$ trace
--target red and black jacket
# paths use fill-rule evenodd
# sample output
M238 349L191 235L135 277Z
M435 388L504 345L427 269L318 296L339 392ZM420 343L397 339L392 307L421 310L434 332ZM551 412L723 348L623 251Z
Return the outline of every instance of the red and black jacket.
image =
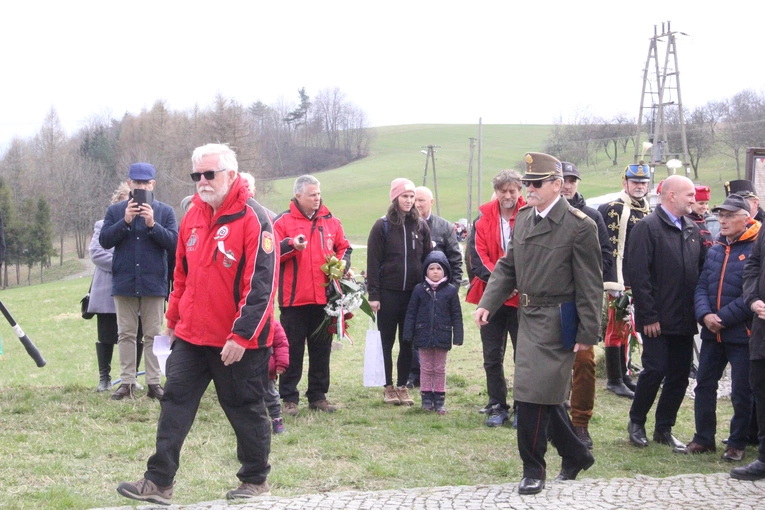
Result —
M278 301L280 308L307 305L323 305L327 304L326 287L329 278L319 269L329 255L346 261L346 268L350 268L350 260L352 249L349 242L346 238L340 221L322 204L312 217L308 218L299 208L293 199L290 203L290 208L274 220L274 231L280 243L280 263L279 296ZM294 248L293 239L302 234L306 237L307 247L300 251Z

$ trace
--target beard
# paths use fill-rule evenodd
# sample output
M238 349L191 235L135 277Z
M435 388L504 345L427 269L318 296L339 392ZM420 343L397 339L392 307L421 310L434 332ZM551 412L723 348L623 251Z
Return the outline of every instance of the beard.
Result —
M511 210L515 207L517 203L517 199L502 199L501 201L500 199L500 204L503 209Z
M633 190L630 194L631 197L637 199L641 199L646 196L647 192L648 191L642 190Z
M201 200L215 208L219 207L223 202L226 196L228 190L228 186L224 186L219 190L217 191L209 185L200 185L197 190Z

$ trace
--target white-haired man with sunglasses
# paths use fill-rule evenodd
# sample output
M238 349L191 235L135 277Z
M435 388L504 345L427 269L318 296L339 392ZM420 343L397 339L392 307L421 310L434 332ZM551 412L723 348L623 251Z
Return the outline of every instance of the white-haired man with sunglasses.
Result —
M487 325L490 317L516 288L519 294L519 329L514 379L514 395L517 406L519 451L523 464L523 477L518 488L519 494L537 494L545 487L546 471L545 457L548 434L562 458L561 472L555 480L574 480L581 470L589 468L595 460L585 445L578 439L563 404L571 390L571 376L576 352L591 348L597 342L602 304L602 288L601 255L596 224L581 211L572 207L560 195L563 178L561 162L548 154L526 153L526 172L522 180L527 189L527 206L520 210L516 219L514 234L506 254L497 263L473 317L480 328Z
M278 249L269 215L250 195L246 181L238 175L236 155L227 145L209 144L193 150L191 179L197 183L197 193L192 200L193 204L182 221L176 257L175 285L169 301L167 313L168 331L173 347L166 366L167 379L157 429L156 452L149 459L144 478L134 483L121 483L117 490L123 496L141 501L167 505L171 503L175 476L179 466L181 448L194 420L200 401L210 383L214 382L217 398L235 432L237 443L237 457L241 465L237 475L241 483L238 488L227 492L227 499L246 499L270 494L268 483L271 424L264 404L273 336L273 306L278 270Z

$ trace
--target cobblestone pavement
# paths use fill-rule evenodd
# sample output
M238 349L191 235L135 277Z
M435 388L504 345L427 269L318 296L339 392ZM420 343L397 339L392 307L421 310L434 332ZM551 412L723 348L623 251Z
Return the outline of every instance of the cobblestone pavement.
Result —
M638 475L633 478L585 479L572 482L550 482L540 494L532 496L519 496L515 484L423 488L369 492L350 491L286 497L264 497L254 502L228 504L224 499L190 505L173 505L169 507L138 505L137 509L162 508L196 510L264 510L268 509L283 510L301 509L330 510L414 509L431 510L462 509L545 509L564 508L568 510L652 509L673 510L712 508L716 510L739 509L765 509L765 481L745 482L731 479L726 473L707 475L682 475L665 478L654 478ZM136 507L131 505L100 510L129 510Z

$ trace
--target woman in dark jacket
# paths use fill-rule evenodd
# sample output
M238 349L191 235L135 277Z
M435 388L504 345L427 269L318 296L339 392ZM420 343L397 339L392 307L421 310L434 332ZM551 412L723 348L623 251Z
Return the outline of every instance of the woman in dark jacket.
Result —
M407 390L406 383L411 368L412 344L404 339L402 334L407 307L413 290L422 280L422 261L432 249L430 233L426 222L420 218L414 204L414 184L406 178L398 178L392 181L390 195L391 205L384 217L376 221L369 235L367 257L367 283L370 307L378 314L378 326L382 341L386 378L384 403L410 405L414 403ZM392 383L392 353L397 328L399 332L399 353L397 363L397 382L395 388Z
M434 250L427 256L423 265L423 276L425 281L415 288L408 306L402 338L411 343L419 350L421 370L420 372L422 408L427 411L434 410L441 414L445 414L446 410L444 406L446 376L445 372L447 353L453 345L463 345L463 330L462 315L457 288L449 283L451 279L450 265L444 253Z

